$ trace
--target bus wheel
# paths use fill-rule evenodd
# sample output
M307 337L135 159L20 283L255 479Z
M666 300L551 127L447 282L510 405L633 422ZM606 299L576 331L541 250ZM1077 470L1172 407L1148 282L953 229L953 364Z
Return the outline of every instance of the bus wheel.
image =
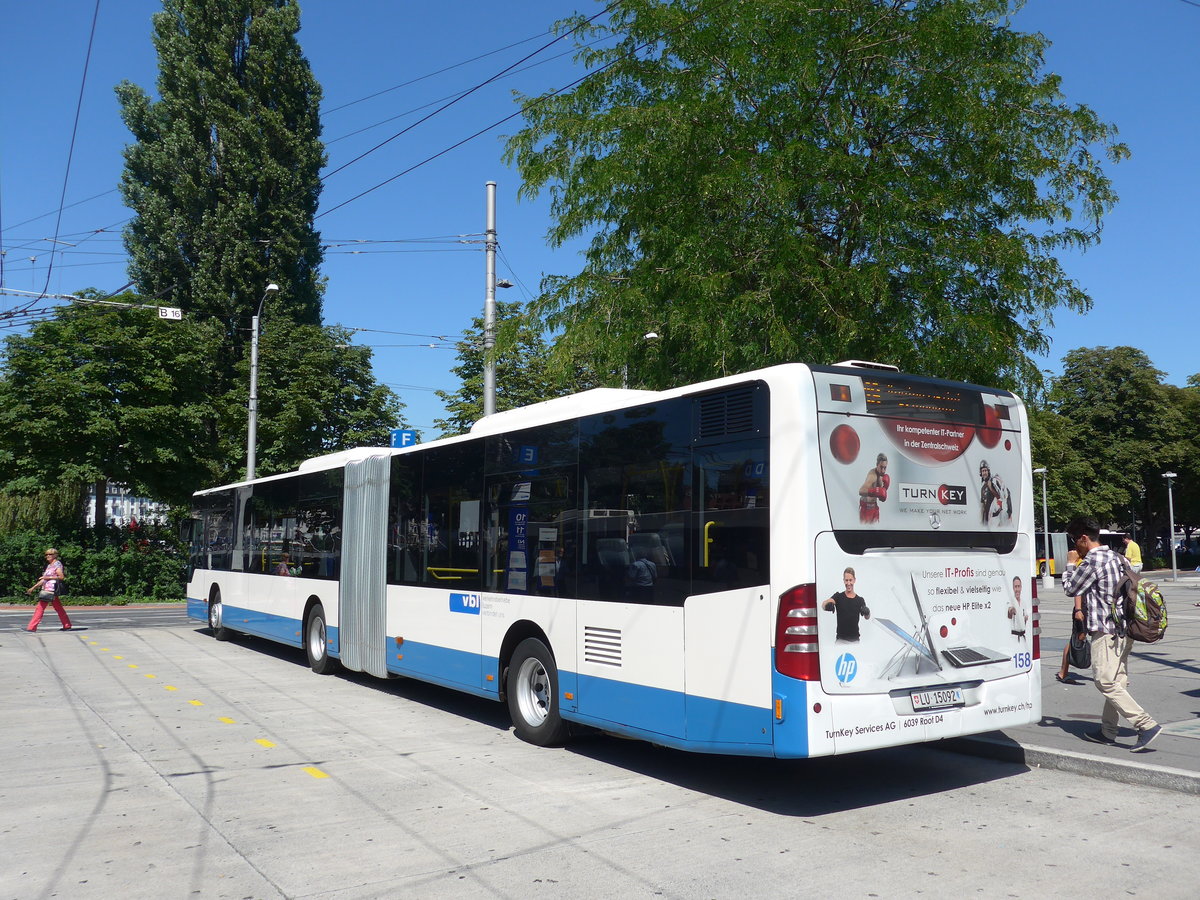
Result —
M233 633L222 625L223 611L220 592L217 588L210 599L208 607L208 624L213 637L219 641L229 641Z
M517 736L521 739L539 746L553 746L563 743L568 735L568 724L562 720L558 710L558 678L556 666L549 650L540 640L529 638L521 642L515 650L509 667L506 688L507 703Z
M309 665L316 674L329 674L336 670L336 661L328 654L327 639L327 632L325 614L322 606L318 604L311 610L305 630L305 645Z
M1048 564L1044 562L1040 565L1038 573L1040 577L1045 577L1048 571Z

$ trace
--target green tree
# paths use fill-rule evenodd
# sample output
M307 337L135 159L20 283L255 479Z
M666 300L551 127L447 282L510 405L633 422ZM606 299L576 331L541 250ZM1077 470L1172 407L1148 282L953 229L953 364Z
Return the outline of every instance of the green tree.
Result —
M496 412L528 405L585 388L589 383L576 381L570 389L552 375L548 365L549 351L539 322L529 317L518 302L498 302L496 306L497 337L496 350ZM458 365L451 370L462 383L456 392L437 391L436 395L445 403L448 417L434 421L443 437L466 433L483 414L483 317L475 317L471 328L457 345Z
M1183 436L1189 431L1180 406L1172 402L1172 389L1162 383L1162 376L1142 350L1124 346L1073 349L1063 357L1063 374L1055 380L1050 393L1050 412L1057 417L1055 426L1046 428L1048 415L1035 420L1042 429L1042 437L1035 436L1034 450L1040 452L1039 441L1061 448L1057 460L1053 452L1036 464L1049 466L1054 475L1055 512L1065 520L1081 513L1097 517L1101 522L1129 526L1132 511L1141 510L1141 518L1154 528L1166 522L1166 489L1160 474L1181 458Z
M403 426L403 405L390 390L374 381L369 348L350 346L351 330L336 326L293 325L285 320L265 325L260 339L258 444L256 469L259 476L295 469L303 459L357 446L388 446L390 429ZM222 431L234 435L246 423L249 377L248 359L239 369L239 387L231 393L225 413L233 418ZM226 458L236 460L222 480L237 480L245 475L245 445L229 448Z
M1179 477L1174 481L1173 497L1176 524L1183 529L1188 540L1200 526L1200 375L1192 375L1186 387L1165 386L1168 402L1175 412L1174 420L1179 426L1162 471L1175 471ZM1159 508L1164 509L1165 500L1161 500ZM1157 481L1163 482L1159 471ZM1161 487L1165 491L1165 483Z
M126 484L140 493L171 502L182 502L200 484L212 483L221 465L203 438L213 431L216 412L210 393L216 381L220 330L214 320L170 322L159 319L154 308L125 309L97 306L72 306L33 326L28 335L9 337L5 342L3 376L0 380L0 440L8 460L6 489L20 494L60 484L97 484L100 498L106 479ZM116 301L133 302L135 298L125 294Z
M213 316L226 324L228 342L238 348L246 339L239 327L253 314L268 282L281 286L279 310L302 324L320 324L323 285L318 272L323 254L313 222L321 188L319 173L325 159L319 124L320 89L297 42L300 10L293 0L164 0L163 11L153 16L154 43L159 55L158 100L127 81L116 87L124 121L137 141L128 147L121 191L134 216L124 232L133 282L143 296L163 297L192 314Z
M881 359L911 371L1027 388L1042 380L1031 356L1045 352L1054 309L1087 310L1091 301L1053 254L1096 244L1103 216L1117 201L1102 160L1118 161L1129 152L1090 108L1065 102L1058 77L1042 72L1045 37L1017 32L1007 24L1017 0L853 0L824 4L771 0L617 0L605 24L581 28L575 37L590 75L569 92L522 98L527 125L507 142L507 158L518 164L528 197L548 189L555 220L548 235L551 245L591 237L581 272L546 278L537 310L557 340L555 358L587 361L595 371L619 371L639 350L639 335L650 329L662 335L659 351L642 370L647 384L661 386L800 358L823 363L851 357ZM577 16L557 24L560 32L582 24Z
M163 0L163 11L153 16L153 39L158 55L157 99L127 81L117 87L123 119L136 141L126 148L122 193L135 215L124 232L133 281L144 296L166 296L190 318L219 322L222 330L207 395L210 409L197 430L208 472L203 485L239 478L244 475L248 382L248 326L257 309L264 308L260 343L258 441L262 475L292 467L305 457L363 442L386 443L386 429L396 424L402 408L395 396L373 380L369 353L349 347L346 331L322 327L322 247L313 223L321 190L320 170L325 161L318 116L321 91L297 42L301 14L295 0ZM268 300L263 291L270 282L281 289ZM196 480L184 477L178 480L194 489Z

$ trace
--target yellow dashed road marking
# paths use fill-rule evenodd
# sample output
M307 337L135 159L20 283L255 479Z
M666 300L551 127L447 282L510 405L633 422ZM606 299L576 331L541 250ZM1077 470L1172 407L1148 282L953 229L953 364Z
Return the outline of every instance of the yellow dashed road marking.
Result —
M123 660L124 658L123 656L119 655L114 655L114 659L119 660Z
M138 666L139 665L130 663L128 666L129 668L134 669L138 668Z
M266 748L272 748L276 745L269 740L260 738L255 740L255 742Z
M164 685L164 689L168 691L178 691L177 687L170 685Z
M306 767L302 770L314 778L328 778L329 776L321 770L314 767Z
M217 720L226 724L235 724L235 720L227 717L221 717Z
M194 706L204 706L203 702L198 700L192 699L194 700L189 700L189 703Z
M149 673L145 673L144 676L145 677L149 679L153 679L157 677L155 674Z

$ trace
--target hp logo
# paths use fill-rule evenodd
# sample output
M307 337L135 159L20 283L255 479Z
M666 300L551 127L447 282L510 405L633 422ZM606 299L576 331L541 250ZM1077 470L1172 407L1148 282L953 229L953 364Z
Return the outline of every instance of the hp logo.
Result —
M854 656L847 652L839 656L835 662L835 673L840 684L847 684L853 680L857 672L857 662Z

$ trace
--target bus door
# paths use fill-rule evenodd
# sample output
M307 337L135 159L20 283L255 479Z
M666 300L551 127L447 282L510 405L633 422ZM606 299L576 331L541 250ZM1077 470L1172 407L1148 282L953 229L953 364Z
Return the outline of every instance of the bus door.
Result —
M764 438L696 448L694 457L697 512L691 594L685 605L687 738L694 741L768 743L772 736L770 711L764 699L770 697L770 668L765 655L770 633L769 568L769 476L768 443Z
M388 677L386 662L386 548L387 504L390 481L390 456L374 456L346 464L339 616L338 623L338 647L342 664L349 669L383 677Z

